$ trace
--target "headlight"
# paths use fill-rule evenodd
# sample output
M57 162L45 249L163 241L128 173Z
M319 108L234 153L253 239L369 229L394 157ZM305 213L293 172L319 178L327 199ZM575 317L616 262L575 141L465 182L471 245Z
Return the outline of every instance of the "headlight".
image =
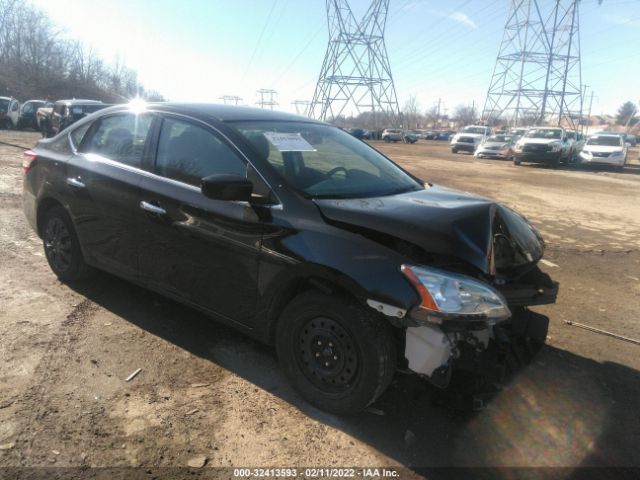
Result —
M552 153L553 152L558 152L561 150L562 146L562 144L558 143L553 143L551 144L550 144Z
M414 286L420 295L422 301L419 309L425 313L428 321L441 324L445 320L449 319L466 320L490 320L496 322L509 318L511 313L503 296L487 284L467 276L448 272L429 267L419 266L401 265L401 271Z
M615 157L623 156L624 152L620 150L621 151L615 151L610 154L610 156Z
M523 147L523 144L519 143L517 143L514 148L517 151L522 151Z

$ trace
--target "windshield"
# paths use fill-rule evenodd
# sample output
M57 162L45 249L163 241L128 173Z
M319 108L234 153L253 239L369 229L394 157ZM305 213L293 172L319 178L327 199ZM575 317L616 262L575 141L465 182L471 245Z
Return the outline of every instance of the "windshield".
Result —
M588 139L587 145L602 146L622 146L622 138L619 136L595 136Z
M512 137L509 135L492 135L486 140L489 142L498 142L507 143L511 141Z
M527 132L526 137L529 138L552 139L562 139L562 130L558 129L532 129Z
M296 122L253 121L231 123L239 132L252 143L255 148L287 182L306 196L314 198L352 198L382 196L418 190L424 187L402 170L372 148L337 128L319 124Z
M462 131L463 133L480 134L485 134L485 128L481 127L465 127Z

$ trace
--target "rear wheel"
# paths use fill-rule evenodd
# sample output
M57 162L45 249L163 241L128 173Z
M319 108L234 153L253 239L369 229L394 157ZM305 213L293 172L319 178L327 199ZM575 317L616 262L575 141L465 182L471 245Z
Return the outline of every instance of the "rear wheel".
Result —
M455 148L453 148L451 149L452 153L457 154L458 150Z
M516 167L517 166L521 165L521 160L516 157L513 157L513 163Z
M374 312L346 299L311 290L295 298L283 311L277 329L276 347L281 366L292 385L305 400L319 408L337 414L353 414L362 410L376 399L388 387L396 368L396 348L391 326Z
M91 272L91 268L85 263L76 234L69 216L62 207L54 207L46 212L42 224L42 235L45 253L49 266L59 279L64 282L71 282L79 280L85 277Z

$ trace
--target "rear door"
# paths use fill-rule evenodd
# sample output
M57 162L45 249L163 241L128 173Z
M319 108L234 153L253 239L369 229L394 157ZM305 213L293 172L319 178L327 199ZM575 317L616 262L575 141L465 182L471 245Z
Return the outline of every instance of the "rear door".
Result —
M116 274L131 277L137 275L137 266L135 216L139 193L137 189L144 173L141 169L152 124L155 117L151 114L117 113L97 119L82 140L79 150L68 162L66 184L69 205L73 215L78 235L88 262ZM84 126L71 132L72 140L75 133Z
M230 174L247 175L247 162L243 155L218 132L194 119L166 116L158 130L157 151L152 175L145 177L140 184L141 195L137 205L137 219L139 243L139 262L141 278L149 285L235 322L249 324L255 312L259 252L261 245L262 223L249 203L213 200L202 195L199 187L202 177L214 174Z

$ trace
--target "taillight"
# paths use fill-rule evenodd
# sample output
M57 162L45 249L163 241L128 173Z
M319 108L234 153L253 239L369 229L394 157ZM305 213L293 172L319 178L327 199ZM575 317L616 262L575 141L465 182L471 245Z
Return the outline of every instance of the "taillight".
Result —
M23 171L25 173L27 173L31 166L33 162L37 158L37 154L33 151L32 150L28 150L24 152L24 157L22 165Z

